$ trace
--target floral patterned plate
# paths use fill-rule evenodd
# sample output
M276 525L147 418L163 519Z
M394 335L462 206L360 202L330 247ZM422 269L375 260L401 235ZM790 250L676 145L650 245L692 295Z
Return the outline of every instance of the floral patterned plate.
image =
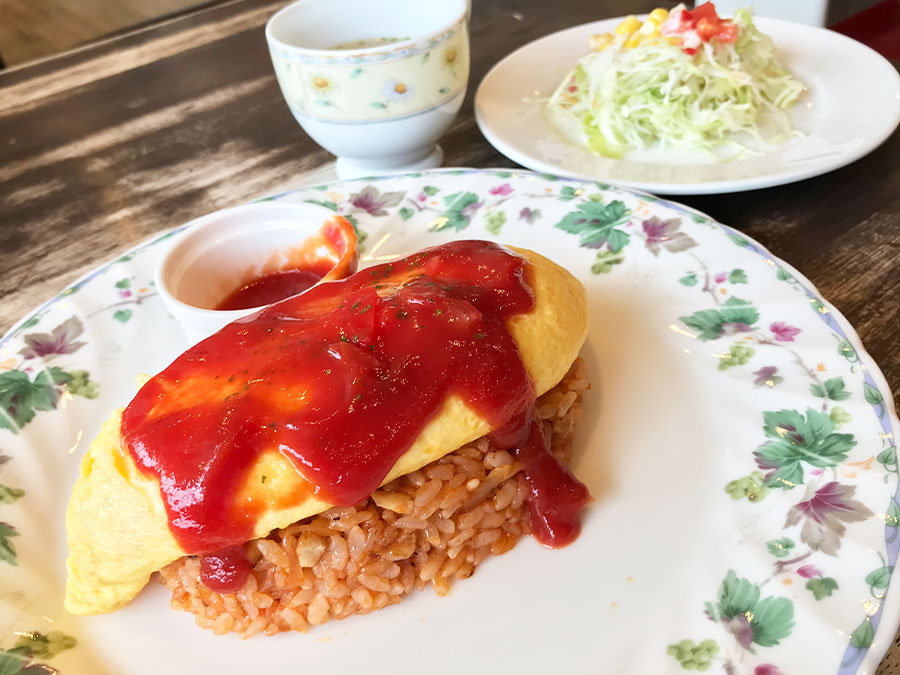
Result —
M527 538L505 556L490 560L445 598L419 592L396 607L315 628L312 632L248 640L214 636L193 626L192 616L169 609L166 590L154 583L120 612L94 617L68 617L61 607L66 553L63 514L81 455L109 412L135 395L134 375L159 370L186 347L186 340L152 289L152 270L171 233L145 243L87 276L23 320L0 343L0 621L0 673L246 673L329 672L396 673L398 661L410 672L456 673L460 662L478 662L480 672L567 673L675 673L694 669L736 675L871 673L889 644L900 619L900 592L889 592L900 543L897 457L893 434L898 424L889 390L848 324L801 275L734 230L679 205L602 185L519 172L452 170L331 184L274 197L322 204L350 218L360 230L364 266L458 237L481 238L533 248L567 266L588 288L591 323L583 354L592 378L573 468L594 494L579 541L562 550L546 550Z

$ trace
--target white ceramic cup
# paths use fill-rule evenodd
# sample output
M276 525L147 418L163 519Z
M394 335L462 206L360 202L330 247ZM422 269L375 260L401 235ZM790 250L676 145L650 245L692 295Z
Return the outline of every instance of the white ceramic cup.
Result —
M155 285L166 308L179 322L192 344L204 339L232 321L258 311L260 307L235 310L218 310L214 308L230 293L258 276L294 266L296 252L305 250L304 245L312 240L317 242L323 227L336 217L328 208L306 203L260 202L217 211L194 220L171 243L158 262L155 271ZM323 279L342 278L356 269L356 238L348 223L340 226L347 229L345 250L318 247L317 256L334 259L334 267Z
M266 25L266 35L277 79L290 109L304 130L320 145L337 156L337 175L344 179L437 167L442 164L443 154L437 142L455 118L465 96L469 72L469 50L466 0L301 0L277 12Z

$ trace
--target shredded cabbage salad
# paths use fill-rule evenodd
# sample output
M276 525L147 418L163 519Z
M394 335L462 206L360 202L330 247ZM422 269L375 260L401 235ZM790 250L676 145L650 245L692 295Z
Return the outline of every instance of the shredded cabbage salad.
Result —
M601 155L617 158L630 150L647 148L655 143L710 152L725 143L736 143L732 135L743 131L765 142L781 142L793 134L788 109L797 101L805 86L780 64L773 41L755 27L749 10L738 10L731 21L717 18L711 2L690 12L680 5L667 14L667 19L650 26L652 31L616 28L617 35L593 36L607 39L602 50L585 55L568 74L546 105L550 121L567 137ZM751 152L739 143L740 153ZM696 18L701 12L715 20L704 18ZM642 34L659 36L640 40Z

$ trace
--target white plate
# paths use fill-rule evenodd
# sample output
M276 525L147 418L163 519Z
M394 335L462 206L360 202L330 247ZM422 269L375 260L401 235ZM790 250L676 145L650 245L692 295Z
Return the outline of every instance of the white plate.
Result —
M578 436L574 470L594 494L579 541L562 550L545 550L529 538L505 555L488 561L443 599L426 590L380 612L273 638L217 637L194 626L192 615L169 609L169 592L155 583L119 612L95 617L68 617L62 609L65 548L63 514L81 455L110 410L135 395L134 375L160 370L188 344L150 285L162 236L91 273L17 325L0 343L0 398L17 391L39 404L32 420L19 405L20 429L0 429L0 447L10 460L0 466L0 483L18 491L1 490L0 519L19 534L0 537L2 649L13 647L20 632L60 630L78 637L78 645L48 660L65 674L356 673L395 675L399 665L407 672L458 673L461 664L476 664L473 673L682 673L668 646L684 640L713 640L719 649L711 672L746 674L777 673L871 673L895 634L900 593L886 593L898 550L897 464L891 436L898 424L886 384L844 319L797 272L736 232L684 207L596 184L552 179L525 172L457 170L336 184L282 195L279 200L321 202L356 220L365 238L362 265L456 238L483 238L530 247L565 265L588 286L590 330L583 352L593 383ZM731 482L760 470L753 454L767 443L769 457L797 487L771 489L756 503L725 492ZM790 434L795 409L819 442L796 447L779 441ZM816 489L822 522L786 523ZM778 417L764 429L764 414Z
M545 121L542 101L547 99L587 49L589 35L612 31L622 18L595 22L560 31L523 46L496 65L481 82L475 97L475 118L486 139L507 157L531 169L576 178L604 181L661 194L707 194L748 190L789 183L825 173L855 161L883 143L900 121L900 77L894 67L876 52L854 40L828 30L762 17L755 18L756 25L775 40L782 62L809 87L791 111L794 127L806 135L769 148L762 155L716 164L702 154L673 151L631 153L621 160L599 156L567 142Z

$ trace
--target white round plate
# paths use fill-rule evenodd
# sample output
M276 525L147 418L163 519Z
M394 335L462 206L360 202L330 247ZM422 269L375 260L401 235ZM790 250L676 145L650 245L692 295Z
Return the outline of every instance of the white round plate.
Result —
M194 626L192 615L170 609L168 591L154 582L132 603L111 615L70 617L62 609L66 547L63 516L80 458L112 408L126 404L135 393L135 374L159 371L188 345L150 283L167 235L146 243L88 275L18 324L0 343L0 445L7 460L0 468L0 621L5 628L0 651L0 673L34 661L74 674L333 673L459 672L460 663L485 673L679 673L696 644L713 651L710 672L740 675L871 673L890 643L900 616L900 593L888 592L900 542L897 459L892 436L898 425L887 385L847 323L800 274L742 235L685 207L602 185L503 171L450 170L308 187L276 199L323 204L355 220L363 237L363 266L456 238L480 238L532 248L566 266L587 286L591 324L582 355L592 376L572 467L596 498L584 514L582 536L568 548L548 551L527 537L506 555L491 559L442 599L427 589L386 610L272 638L217 637ZM48 653L46 635L53 630L77 637L77 646L60 652L58 634Z
M672 150L641 151L627 154L623 160L600 156L566 141L544 118L544 103L587 50L589 35L612 31L622 18L599 21L564 30L529 43L502 60L487 74L475 94L476 121L487 140L504 155L530 169L576 178L604 181L661 194L708 194L756 189L798 181L831 171L859 159L882 143L900 123L900 76L891 64L867 46L832 31L759 16L754 20L760 30L774 38L781 60L808 88L791 111L794 128L805 134L779 145L767 146L761 155L720 163L703 154Z

